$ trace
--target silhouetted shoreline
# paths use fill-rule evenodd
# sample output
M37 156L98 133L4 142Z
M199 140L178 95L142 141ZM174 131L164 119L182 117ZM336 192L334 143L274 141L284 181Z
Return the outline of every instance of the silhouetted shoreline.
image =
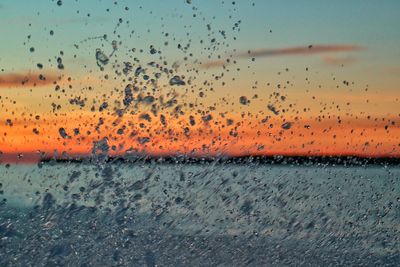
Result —
M281 156L264 156L224 157L187 157L183 156L179 157L154 157L144 156L142 157L121 157L93 158L83 158L47 159L41 160L41 163L47 163L51 162L60 163L75 163L96 162L119 163L152 163L175 164L246 164L258 164L281 165L337 165L352 166L375 165L400 165L400 158L380 157L372 158L352 156Z

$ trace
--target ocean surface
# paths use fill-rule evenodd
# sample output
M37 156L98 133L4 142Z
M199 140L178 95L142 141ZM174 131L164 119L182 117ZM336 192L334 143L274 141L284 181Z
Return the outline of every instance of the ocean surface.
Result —
M0 165L0 266L227 266L339 266L399 266L400 259L400 167L379 165L354 166L314 164L310 166L288 165L221 163L146 163L142 162L74 163L47 162L42 165Z

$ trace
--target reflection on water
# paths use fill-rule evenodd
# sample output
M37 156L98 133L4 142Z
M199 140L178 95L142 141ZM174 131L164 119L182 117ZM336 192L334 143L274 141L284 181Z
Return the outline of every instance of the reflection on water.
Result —
M33 165L22 165L0 166L2 196L4 200L0 210L0 251L4 255L1 266L26 263L38 253L44 258L38 262L44 264L88 264L83 266L103 264L128 266L134 264L153 266L161 263L169 265L184 265L190 262L205 265L234 262L238 265L254 265L271 264L275 265L298 264L304 261L310 264L385 264L394 266L399 257L400 187L399 189L400 168L396 166L316 166L312 167L259 164L187 164L131 163L114 162L100 165L93 163L46 163L40 167ZM101 262L96 255L107 255Z

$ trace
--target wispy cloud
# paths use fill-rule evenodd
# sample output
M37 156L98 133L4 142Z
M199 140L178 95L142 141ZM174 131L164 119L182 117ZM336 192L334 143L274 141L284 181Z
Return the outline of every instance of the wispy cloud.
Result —
M246 53L242 53L237 56L239 57L260 57L273 56L296 55L310 55L322 53L339 52L348 52L357 51L363 49L362 47L353 45L311 45L307 46L303 46L286 48L278 49L262 49L254 51L249 51Z
M390 74L400 76L400 66L391 66L393 67L388 67L384 68L384 72L388 74Z
M322 56L322 61L327 64L330 65L338 65L351 64L355 62L356 62L357 59L354 57L349 57L351 56L345 57L325 56L324 56L323 58Z
M0 74L0 88L20 87L33 86L43 86L52 84L61 79L61 76L56 75L55 73L7 73L5 74Z
M328 53L351 52L359 51L365 49L364 47L356 45L349 45L344 44L340 45L318 45L300 46L284 48L272 49L266 49L248 50L247 52L243 52L232 54L230 57L230 62L221 60L215 61L209 61L202 64L202 67L207 68L219 67L221 66L228 65L231 61L235 59L250 58L265 57L282 56L306 56L318 54Z

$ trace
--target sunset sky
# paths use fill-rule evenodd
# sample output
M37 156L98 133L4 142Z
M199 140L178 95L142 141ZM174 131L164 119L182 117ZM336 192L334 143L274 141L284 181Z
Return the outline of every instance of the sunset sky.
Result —
M313 1L231 1L211 0L147 1L65 0L60 2L48 0L32 1L1 0L0 5L0 116L0 161L13 161L19 153L21 158L36 158L41 152L48 156L59 156L63 153L72 156L86 156L95 153L107 153L111 155L138 154L161 156L185 154L192 156L301 155L347 155L400 157L400 2L396 0Z

